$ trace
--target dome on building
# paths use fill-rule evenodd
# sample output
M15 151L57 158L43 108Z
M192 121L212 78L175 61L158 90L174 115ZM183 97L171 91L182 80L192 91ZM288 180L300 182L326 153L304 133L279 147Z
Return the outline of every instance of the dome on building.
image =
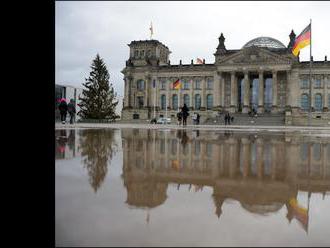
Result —
M248 211L252 213L258 214L260 215L264 215L270 213L279 211L282 208L283 204L284 203L276 203L264 205L258 204L253 204L241 203L241 206Z
M269 37L260 37L253 39L246 43L242 48L244 48L254 46L260 47L273 48L286 48L283 43L273 38Z

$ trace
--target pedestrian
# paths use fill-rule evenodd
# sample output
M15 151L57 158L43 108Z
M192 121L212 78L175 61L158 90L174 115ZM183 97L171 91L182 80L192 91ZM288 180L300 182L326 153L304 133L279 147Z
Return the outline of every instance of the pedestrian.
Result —
M76 111L74 100L75 99L70 99L70 103L67 106L68 111L70 116L70 124L73 124L75 117L74 119Z
M200 117L199 113L197 113L196 122L197 120L197 125L201 124L200 123Z
M184 106L182 108L182 115L183 125L187 125L187 118L189 115L189 110L187 106L186 105L185 103Z
M65 124L67 114L68 106L64 98L62 98L60 103L58 107L60 112L61 120L62 124Z
M194 114L192 116L192 120L194 125L196 125L197 115L195 111Z
M182 117L182 111L178 112L177 115L178 125L181 125Z
M228 125L230 125L231 121L231 117L229 113L228 111L227 116Z
M227 125L228 121L228 119L227 112L224 116L225 125Z

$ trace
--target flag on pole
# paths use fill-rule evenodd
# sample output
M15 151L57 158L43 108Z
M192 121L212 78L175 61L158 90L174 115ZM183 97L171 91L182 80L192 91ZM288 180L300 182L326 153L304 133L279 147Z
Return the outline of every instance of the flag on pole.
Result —
M181 83L179 79L177 79L173 84L173 89L180 89L181 87Z
M203 61L199 58L197 58L197 64L203 64Z
M297 37L295 40L292 50L292 52L294 56L298 56L300 50L305 47L309 45L310 45L311 41L311 24L309 24Z
M150 26L149 30L150 28L150 40L152 37L153 33L153 29L152 22L151 22Z
M305 208L300 206L296 198L291 198L289 202L290 210L289 209L290 215L291 215L297 219L307 233L308 227L308 210Z

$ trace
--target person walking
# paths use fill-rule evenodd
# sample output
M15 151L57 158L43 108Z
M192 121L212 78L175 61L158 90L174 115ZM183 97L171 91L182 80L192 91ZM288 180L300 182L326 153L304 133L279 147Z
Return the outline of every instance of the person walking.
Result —
M58 107L59 109L61 118L62 124L65 124L67 114L68 106L64 98L62 98L60 103Z
M228 119L227 112L224 116L225 125L227 125Z
M230 125L231 121L231 117L229 113L228 111L227 116L228 125Z
M198 112L196 118L197 125L201 124L200 123L200 114Z
M75 104L73 99L70 99L70 102L67 107L68 109L68 110L70 117L70 124L73 124L76 111Z
M187 118L189 115L189 110L187 106L186 105L185 103L184 106L182 108L182 115L183 125L187 125Z

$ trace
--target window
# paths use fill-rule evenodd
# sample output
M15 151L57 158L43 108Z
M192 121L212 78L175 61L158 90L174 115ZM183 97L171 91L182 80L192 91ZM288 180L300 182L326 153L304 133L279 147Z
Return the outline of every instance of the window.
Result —
M178 97L176 94L172 96L172 108L175 110L179 109L178 108Z
M163 111L166 107L166 95L162 95L161 98L161 108Z
M144 57L144 50L141 50L140 53L140 57Z
M148 50L147 52L147 56L148 58L151 57L151 50Z
M213 95L209 94L207 96L207 109L212 109L213 105Z
M139 54L139 52L140 51L136 50L134 52L134 57L137 58L138 58Z
M322 95L320 94L316 94L315 97L315 101L314 99L315 105L315 110L318 111L322 111Z
M212 143L207 143L206 146L206 153L209 158L211 158L212 154Z
M195 82L195 89L201 89L201 80L200 79L196 79Z
M144 99L143 98L145 97L141 96L138 96L137 98L137 102L138 108L142 108L144 104Z
M314 78L314 88L321 88L321 79L320 78L316 78L315 80Z
M196 94L195 97L195 109L198 110L200 109L201 105L201 98L200 94Z
M190 98L188 94L185 94L184 97L184 104L186 104L186 106L190 106Z
M305 78L303 79L301 79L300 84L301 82L300 87L301 88L309 88L309 79Z
M184 79L183 82L183 89L189 89L189 81L186 79Z
M164 90L166 89L166 80L162 80L161 83L161 89Z
M213 89L213 78L208 78L207 81L207 89Z
M302 94L301 99L301 109L305 111L308 111L309 107L309 102L308 95L306 94Z
M137 89L140 91L144 90L144 85L145 87L144 80L138 80L137 83Z

